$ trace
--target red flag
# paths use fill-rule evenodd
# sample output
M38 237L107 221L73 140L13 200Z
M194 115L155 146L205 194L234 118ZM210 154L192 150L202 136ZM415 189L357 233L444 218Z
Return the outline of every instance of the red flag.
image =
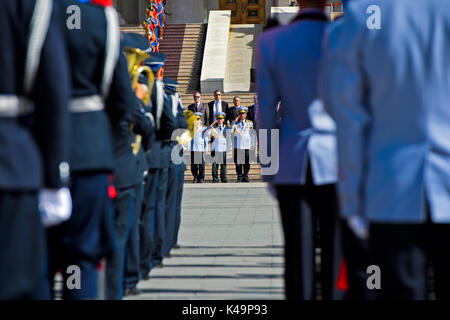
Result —
M336 286L338 290L343 291L347 291L349 288L347 274L347 270L346 261L343 259L342 258L340 265L340 267L337 282Z

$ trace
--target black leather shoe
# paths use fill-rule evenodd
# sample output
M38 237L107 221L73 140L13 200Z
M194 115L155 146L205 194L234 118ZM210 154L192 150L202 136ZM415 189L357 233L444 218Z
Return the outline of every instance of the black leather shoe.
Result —
M204 181L205 180L201 179L196 182L198 183L203 183Z
M220 181L223 183L225 183L229 182L225 179Z
M219 180L213 180L213 183L219 183Z
M145 281L146 281L151 279L150 274L148 274L141 279Z
M249 178L247 177L243 177L242 182L249 182Z
M135 287L136 288L126 289L124 291L124 297L127 296L134 296L142 294L142 291L138 289Z

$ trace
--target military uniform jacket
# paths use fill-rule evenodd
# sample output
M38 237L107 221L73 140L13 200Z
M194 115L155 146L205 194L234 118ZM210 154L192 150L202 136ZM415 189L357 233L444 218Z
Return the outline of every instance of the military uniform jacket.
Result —
M165 90L166 93L169 97L172 104L172 111L176 118L176 125L177 129L187 129L188 127L185 116L184 115L184 109L181 103L179 93L173 90L169 87L166 87ZM174 148L176 148L178 143L175 141L171 141L170 143L170 147L171 153ZM184 161L182 164L183 168L181 169L186 170L185 167ZM171 158L170 157L170 162L172 162ZM181 153L182 151L182 147L180 151Z
M62 44L59 11L53 1L19 0L1 0L0 5L0 28L1 32L0 43L0 68L1 72L0 83L0 190L34 190L43 186L50 188L57 188L67 183L68 167L64 162L68 160L70 120L67 110L70 86L68 74L67 52ZM25 103L25 98L33 101L34 109ZM39 12L38 17L32 22L34 11Z
M133 132L143 136L151 135L152 126L150 121L141 110L140 102L135 96L134 103L131 107L133 109L131 113L128 113L127 117L123 119L115 129L113 133L114 149L114 157L115 177L114 184L116 188L120 189L132 187L142 181L142 171L139 169L137 159L133 153L131 144L134 140L134 135L131 131L131 126L133 126Z
M152 105L151 112L155 120L155 125L156 129L155 134L155 140L150 151L147 154L147 158L149 163L150 169L166 168L169 166L170 156L170 144L172 132L177 128L177 121L175 116L173 115L171 99L165 93L162 81L156 79L152 93Z
M91 170L113 170L114 166L113 155L112 128L118 127L120 122L126 115L133 103L134 96L131 89L125 57L120 52L120 34L116 12L112 7L106 8L90 4L83 4L74 0L61 0L63 13L72 5L76 5L80 8L81 18L81 28L72 30L66 27L65 30L67 46L70 56L70 63L72 70L72 98L70 109L72 116L72 146L71 159L73 171Z
M212 151L221 152L225 152L231 150L231 137L232 129L229 127L223 125L219 126L220 125L216 125L212 127L209 127L205 133L205 136L209 137L212 147Z
M249 120L246 119L242 121L239 120L236 122L232 124L233 131L235 135L234 136L234 148L239 149L249 149L252 145L253 138L254 134L253 127L253 122Z

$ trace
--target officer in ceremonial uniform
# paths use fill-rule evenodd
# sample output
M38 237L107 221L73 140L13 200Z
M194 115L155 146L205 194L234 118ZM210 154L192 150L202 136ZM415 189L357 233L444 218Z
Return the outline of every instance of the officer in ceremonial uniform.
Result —
M165 55L161 53L153 53L151 57L145 63L153 70L155 77L155 82L152 92L151 105L151 113L155 121L155 139L151 147L151 151L147 153L147 158L150 168L147 176L144 195L143 212L140 229L140 267L142 279L149 279L150 269L162 263L162 245L164 237L164 222L165 204L167 189L168 171L170 155L170 148L169 144L172 132L177 128L177 121L173 114L172 105L169 97L165 94L163 82L164 72L163 66L166 59Z
M212 141L212 148L211 157L213 158L212 171L213 183L219 182L218 173L218 167L220 164L220 178L223 183L227 183L226 170L227 170L226 163L226 153L231 147L231 140L230 142L231 134L231 128L226 126L225 126L224 122L226 115L224 112L217 112L216 115L216 120L208 129L205 133L205 136L209 137L210 141Z
M82 3L88 1L59 0L64 14L70 6L76 5L80 8L82 27L73 29L65 28L65 37L70 59L72 83L70 110L72 117L72 138L71 159L73 210L71 219L62 225L48 230L50 261L49 288L53 287L52 280L57 269L62 270L65 279L68 275L65 271L68 266L75 265L79 267L81 272L81 288L74 290L64 287L63 294L64 299L93 299L97 297L97 266L101 258L110 255L115 249L115 242L111 203L108 193L109 177L114 169L112 131L116 132L135 101L130 84L125 57L120 53L120 33L117 13L111 5L103 5L93 3Z
M169 256L170 251L175 243L175 237L177 217L178 213L177 210L178 200L181 196L179 183L180 179L181 171L185 171L186 167L183 161L181 164L174 164L171 158L170 160L168 180L168 184L166 202L165 227L166 227L165 238L163 245L163 256ZM184 114L184 109L182 105L180 96L176 89L179 85L179 83L172 79L166 77L163 79L165 91L171 101L173 114L176 116L177 124L177 129L187 129L188 126ZM171 152L176 148L178 143L175 141L171 141L170 146ZM181 188L184 187L182 183Z
M70 119L67 109L70 93L70 83L67 56L63 43L57 7L49 0L2 0L0 4L0 28L2 32L0 39L0 67L2 74L0 81L0 259L0 300L9 299L30 299L37 290L43 273L44 243L44 232L38 208L46 196L55 196L54 206L59 204L58 191L68 185L69 174L68 157ZM26 102L33 102L34 108Z
M201 112L194 113L197 118L197 124L195 128L194 136L191 142L191 171L194 178L194 182L203 183L204 179L205 166L204 161L204 153L207 151L206 146L207 145L204 134L207 128L202 122L203 116Z
M257 85L259 117L258 129L267 129L272 135L273 129L280 127L279 150L279 171L274 175L265 175L264 179L270 183L271 189L275 191L279 203L285 242L285 290L287 299L312 300L317 299L315 278L316 270L313 239L320 238L321 258L319 277L323 301L331 299L334 286L334 265L335 223L338 209L335 186L337 179L337 165L335 125L318 98L317 82L322 51L321 46L328 20L324 12L325 0L302 0L300 12L294 20L288 25L268 30L261 35L257 48ZM305 201L310 208L310 212L303 209ZM282 105L278 112L276 107L280 99ZM279 114L282 119L278 122ZM317 229L320 233L317 238Z
M250 149L252 145L252 139L254 134L253 127L253 122L247 119L247 115L248 109L245 107L240 107L238 110L239 115L231 125L234 135L234 159L236 167L236 172L238 176L238 182L249 182L248 176L250 169Z

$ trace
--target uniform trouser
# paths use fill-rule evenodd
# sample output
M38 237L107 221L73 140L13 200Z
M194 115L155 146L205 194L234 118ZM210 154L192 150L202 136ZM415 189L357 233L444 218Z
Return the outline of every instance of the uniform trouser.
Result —
M276 188L280 209L285 242L285 283L286 299L316 300L316 274L319 274L319 280L323 300L330 300L333 295L334 281L337 269L337 261L334 251L336 222L338 213L338 206L335 185L325 185L317 186L313 185L310 169L308 175L306 186L278 185ZM318 245L321 249L320 273L316 270L314 248L316 238L320 239ZM305 202L309 206L310 211L304 209Z
M432 266L435 296L437 300L450 300L450 272L450 251L448 247L450 240L450 224L434 224L429 222L424 224L370 224L369 251L370 263L379 267L381 272L381 290L374 290L376 299L387 300L426 300L428 296L427 291L432 288L427 287L427 266Z
M347 274L348 290L344 293L343 298L345 300L371 300L371 294L368 289L366 284L367 276L366 270L369 265L368 246L367 241L359 239L349 227L347 221L341 218L340 223L340 227L342 250L343 257L346 263Z
M178 242L178 237L181 221L181 212L182 200L184 183L185 175L185 168L181 167L184 165L180 165L180 173L177 185L177 200L176 215L175 226L174 237L172 243L172 247L176 245Z
M175 164L171 163L168 172L168 181L166 202L165 223L165 237L163 245L163 256L167 256L172 248L175 229L176 218L177 202L178 194L177 196L178 188L177 183L178 183L180 171L180 166Z
M71 192L73 206L71 218L66 222L58 226L48 229L49 259L50 272L48 276L49 282L49 288L53 288L53 279L56 271L61 270L65 285L72 275L66 272L69 266L76 266L80 267L81 289L72 289L64 285L63 298L69 300L94 299L98 297L98 282L97 267L101 258L111 256L116 246L113 215L113 208L108 193L108 173L73 173Z
M220 177L221 181L227 181L226 174L227 167L226 164L226 152L220 152L212 151L211 153L211 157L215 160L217 155L217 159L223 159L221 163L219 164L214 160L213 159L212 169L212 173L213 181L219 181L218 176L218 167L220 164Z
M129 237L133 216L135 200L135 186L117 191L117 197L113 200L114 208L114 220L117 243L117 249L113 255L107 260L106 271L106 300L115 300L122 299L123 293L125 269L127 245Z
M149 273L151 269L151 263L154 239L154 224L157 201L157 188L159 183L160 169L150 169L145 179L144 194L143 204L139 224L139 236L140 264L140 277L146 277Z
M44 229L41 224L38 208L38 195L36 191L25 192L21 191L14 192L8 191L0 191L0 300L11 299L30 299L32 294L38 289L43 272L42 267L44 244Z
M142 209L142 204L144 192L144 184L140 182L135 188L135 194L136 194L132 221L130 229L130 234L127 245L126 254L125 279L124 288L127 289L135 288L140 280L140 255L139 246L140 236L139 232L140 228L140 221Z
M159 182L157 188L157 196L156 209L154 217L154 238L152 256L152 266L156 266L162 263L163 257L163 252L165 237L166 228L165 223L166 203L169 168L160 169Z
M193 176L196 181L200 180L204 180L205 172L204 157L204 153L202 152L197 152L193 151L192 153L191 151L191 172Z
M243 177L248 178L248 175L250 170L249 149L234 149L234 159L236 167L236 172L238 176L238 179L242 179Z

